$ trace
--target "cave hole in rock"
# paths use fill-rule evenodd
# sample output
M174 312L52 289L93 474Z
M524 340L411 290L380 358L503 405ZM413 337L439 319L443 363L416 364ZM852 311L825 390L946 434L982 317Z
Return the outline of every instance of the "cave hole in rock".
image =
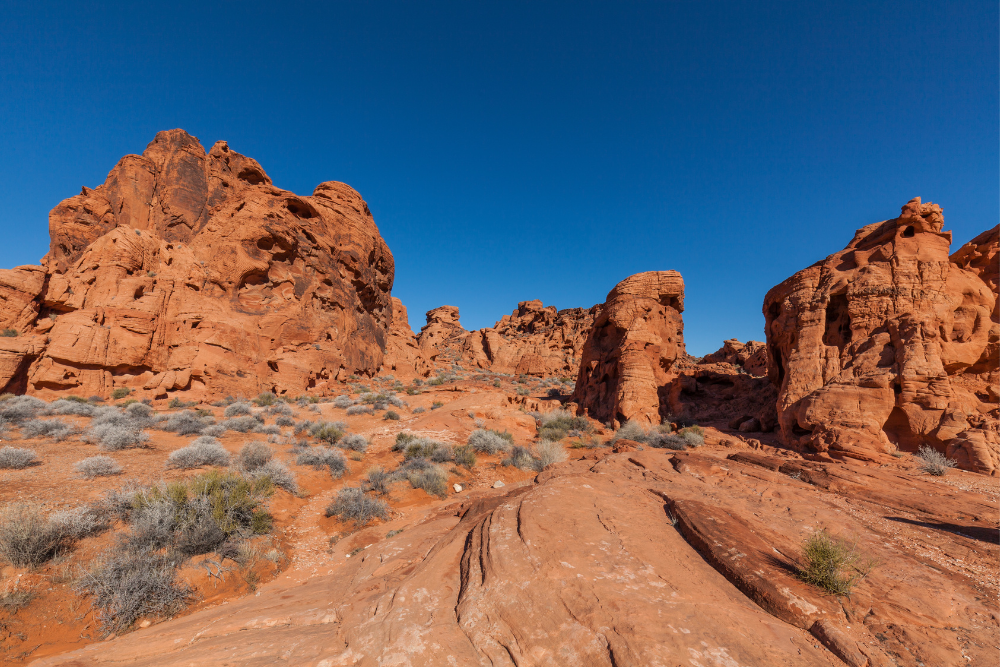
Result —
M823 344L837 347L842 350L851 340L851 334L849 308L848 300L846 294L831 295L826 310L826 318Z
M136 300L140 299L144 294L144 287L142 286L138 286L135 291L133 297Z
M242 180L252 185L257 185L263 183L265 180L263 173L256 169L251 167L246 167L240 171L237 177Z
M269 278L268 271L266 270L252 270L245 275L240 282L239 289L242 289L249 286L258 286L270 283Z
M794 435L799 436L811 435L813 430L801 426L797 421L792 424L792 431Z
M290 199L285 201L285 206L287 210L297 217L305 219L309 219L317 216L316 212L311 206L300 200Z
M911 225L912 226L908 226L903 230L902 235L905 238L911 238L915 236L915 227Z

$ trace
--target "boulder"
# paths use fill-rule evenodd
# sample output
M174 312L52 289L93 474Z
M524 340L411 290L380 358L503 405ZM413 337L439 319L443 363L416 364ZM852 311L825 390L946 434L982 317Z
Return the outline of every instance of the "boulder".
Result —
M50 214L51 249L39 266L0 271L0 323L15 329L25 344L0 352L0 391L59 392L106 396L119 385L161 396L180 389L210 396L268 391L285 393L324 388L327 381L353 373L373 373L380 367L393 315L390 295L395 262L361 196L344 183L323 182L307 197L275 187L260 165L219 141L207 154L198 140L182 130L161 131L141 155L125 156L102 185L61 202Z
M926 444L944 453L950 451L963 467L991 474L1000 464L997 431L998 401L994 387L997 379L996 349L1000 328L992 318L997 311L996 273L989 263L996 254L996 232L983 234L949 259L951 233L945 231L941 207L916 198L905 204L899 217L859 229L847 248L799 272L768 292L764 301L769 377L778 390L777 418L784 443L801 451L865 458L873 452L913 451Z
M676 375L675 362L685 356L682 319L684 292L683 278L675 271L638 273L622 281L610 292L596 319L584 346L575 392L570 400L577 403L582 411L603 422L623 423L633 419L646 424L658 424L670 410L667 398L667 385Z

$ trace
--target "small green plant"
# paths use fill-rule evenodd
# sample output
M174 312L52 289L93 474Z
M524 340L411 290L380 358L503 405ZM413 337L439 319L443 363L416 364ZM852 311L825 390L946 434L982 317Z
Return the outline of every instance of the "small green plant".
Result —
M311 432L315 437L331 446L336 444L344 435L344 431L335 424L326 422L322 422Z
M516 390L516 394L519 396L528 396L530 392L529 391L527 387L523 386L518 386Z
M126 397L131 393L131 389L127 387L118 387L113 390L111 394L113 400L118 400L122 399Z
M11 328L7 328L0 331L0 337L17 337L18 333L16 329Z
M434 401L432 404L431 408L432 410L440 408L444 406L444 403L441 401Z
M271 392L262 392L252 401L260 407L265 407L274 405L278 400L277 396Z
M471 468L475 466L476 462L476 458L474 448L468 445L454 447L454 459L456 464Z
M800 578L807 583L817 586L835 595L849 595L856 584L870 573L878 563L872 559L863 557L859 554L856 543L850 543L843 539L832 536L825 530L819 530L805 540L802 547L804 564L799 572Z
M396 421L400 420L400 415L394 411L390 410L385 413L383 420L392 420Z
M387 539L395 536L403 532L403 529L397 529L395 530L389 531L386 535Z
M493 381L493 386L497 388L501 387L501 381L498 379Z

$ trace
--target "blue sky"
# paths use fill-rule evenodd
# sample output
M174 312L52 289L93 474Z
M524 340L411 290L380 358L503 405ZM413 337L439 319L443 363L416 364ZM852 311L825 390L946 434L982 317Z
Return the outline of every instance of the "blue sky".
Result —
M408 306L415 330L431 307L456 304L467 329L489 326L522 300L537 298L561 308L598 304L618 281L638 271L676 269L684 275L687 290L685 324L689 353L706 354L730 337L763 339L761 305L766 290L800 269L845 246L857 227L893 216L914 195L941 204L957 245L998 222L998 8L994 1L955 2L339 3L5 3L0 30L0 219L0 268L35 262L48 250L47 214L60 200L101 183L122 154L141 152L157 131L182 126L209 147L218 139L261 162L277 185L307 195L323 180L343 180L362 192L396 260L395 294Z

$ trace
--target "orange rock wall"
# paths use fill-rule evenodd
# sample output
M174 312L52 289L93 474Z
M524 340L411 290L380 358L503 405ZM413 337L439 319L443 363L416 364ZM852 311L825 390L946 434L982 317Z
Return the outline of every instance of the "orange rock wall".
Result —
M957 459L963 468L990 473L1000 467L1000 440L997 436L998 402L994 387L997 379L996 344L1000 328L994 319L997 301L995 270L992 287L979 276L989 276L990 258L996 255L996 234L981 236L953 260L948 257L952 234L944 231L941 207L915 199L903 207L900 217L860 228L847 248L807 268L770 290L764 301L770 379L778 389L777 420L785 443L800 450L863 457L869 452L912 451L926 443Z
M0 390L106 395L121 385L156 397L180 389L218 395L322 390L328 380L351 373L372 373L380 367L393 315L390 296L395 262L360 194L342 183L322 182L308 198L274 187L260 165L218 141L207 155L199 142L181 129L159 133L142 154L123 157L102 186L65 200L50 213L51 248L40 266L0 271L0 326L15 328L18 337L0 339Z
M643 423L656 424L670 411L667 385L676 375L675 362L685 356L682 319L684 292L683 278L676 270L636 274L620 282L608 295L585 344L575 391L570 400L575 402L592 417L603 422L623 422L634 419Z

